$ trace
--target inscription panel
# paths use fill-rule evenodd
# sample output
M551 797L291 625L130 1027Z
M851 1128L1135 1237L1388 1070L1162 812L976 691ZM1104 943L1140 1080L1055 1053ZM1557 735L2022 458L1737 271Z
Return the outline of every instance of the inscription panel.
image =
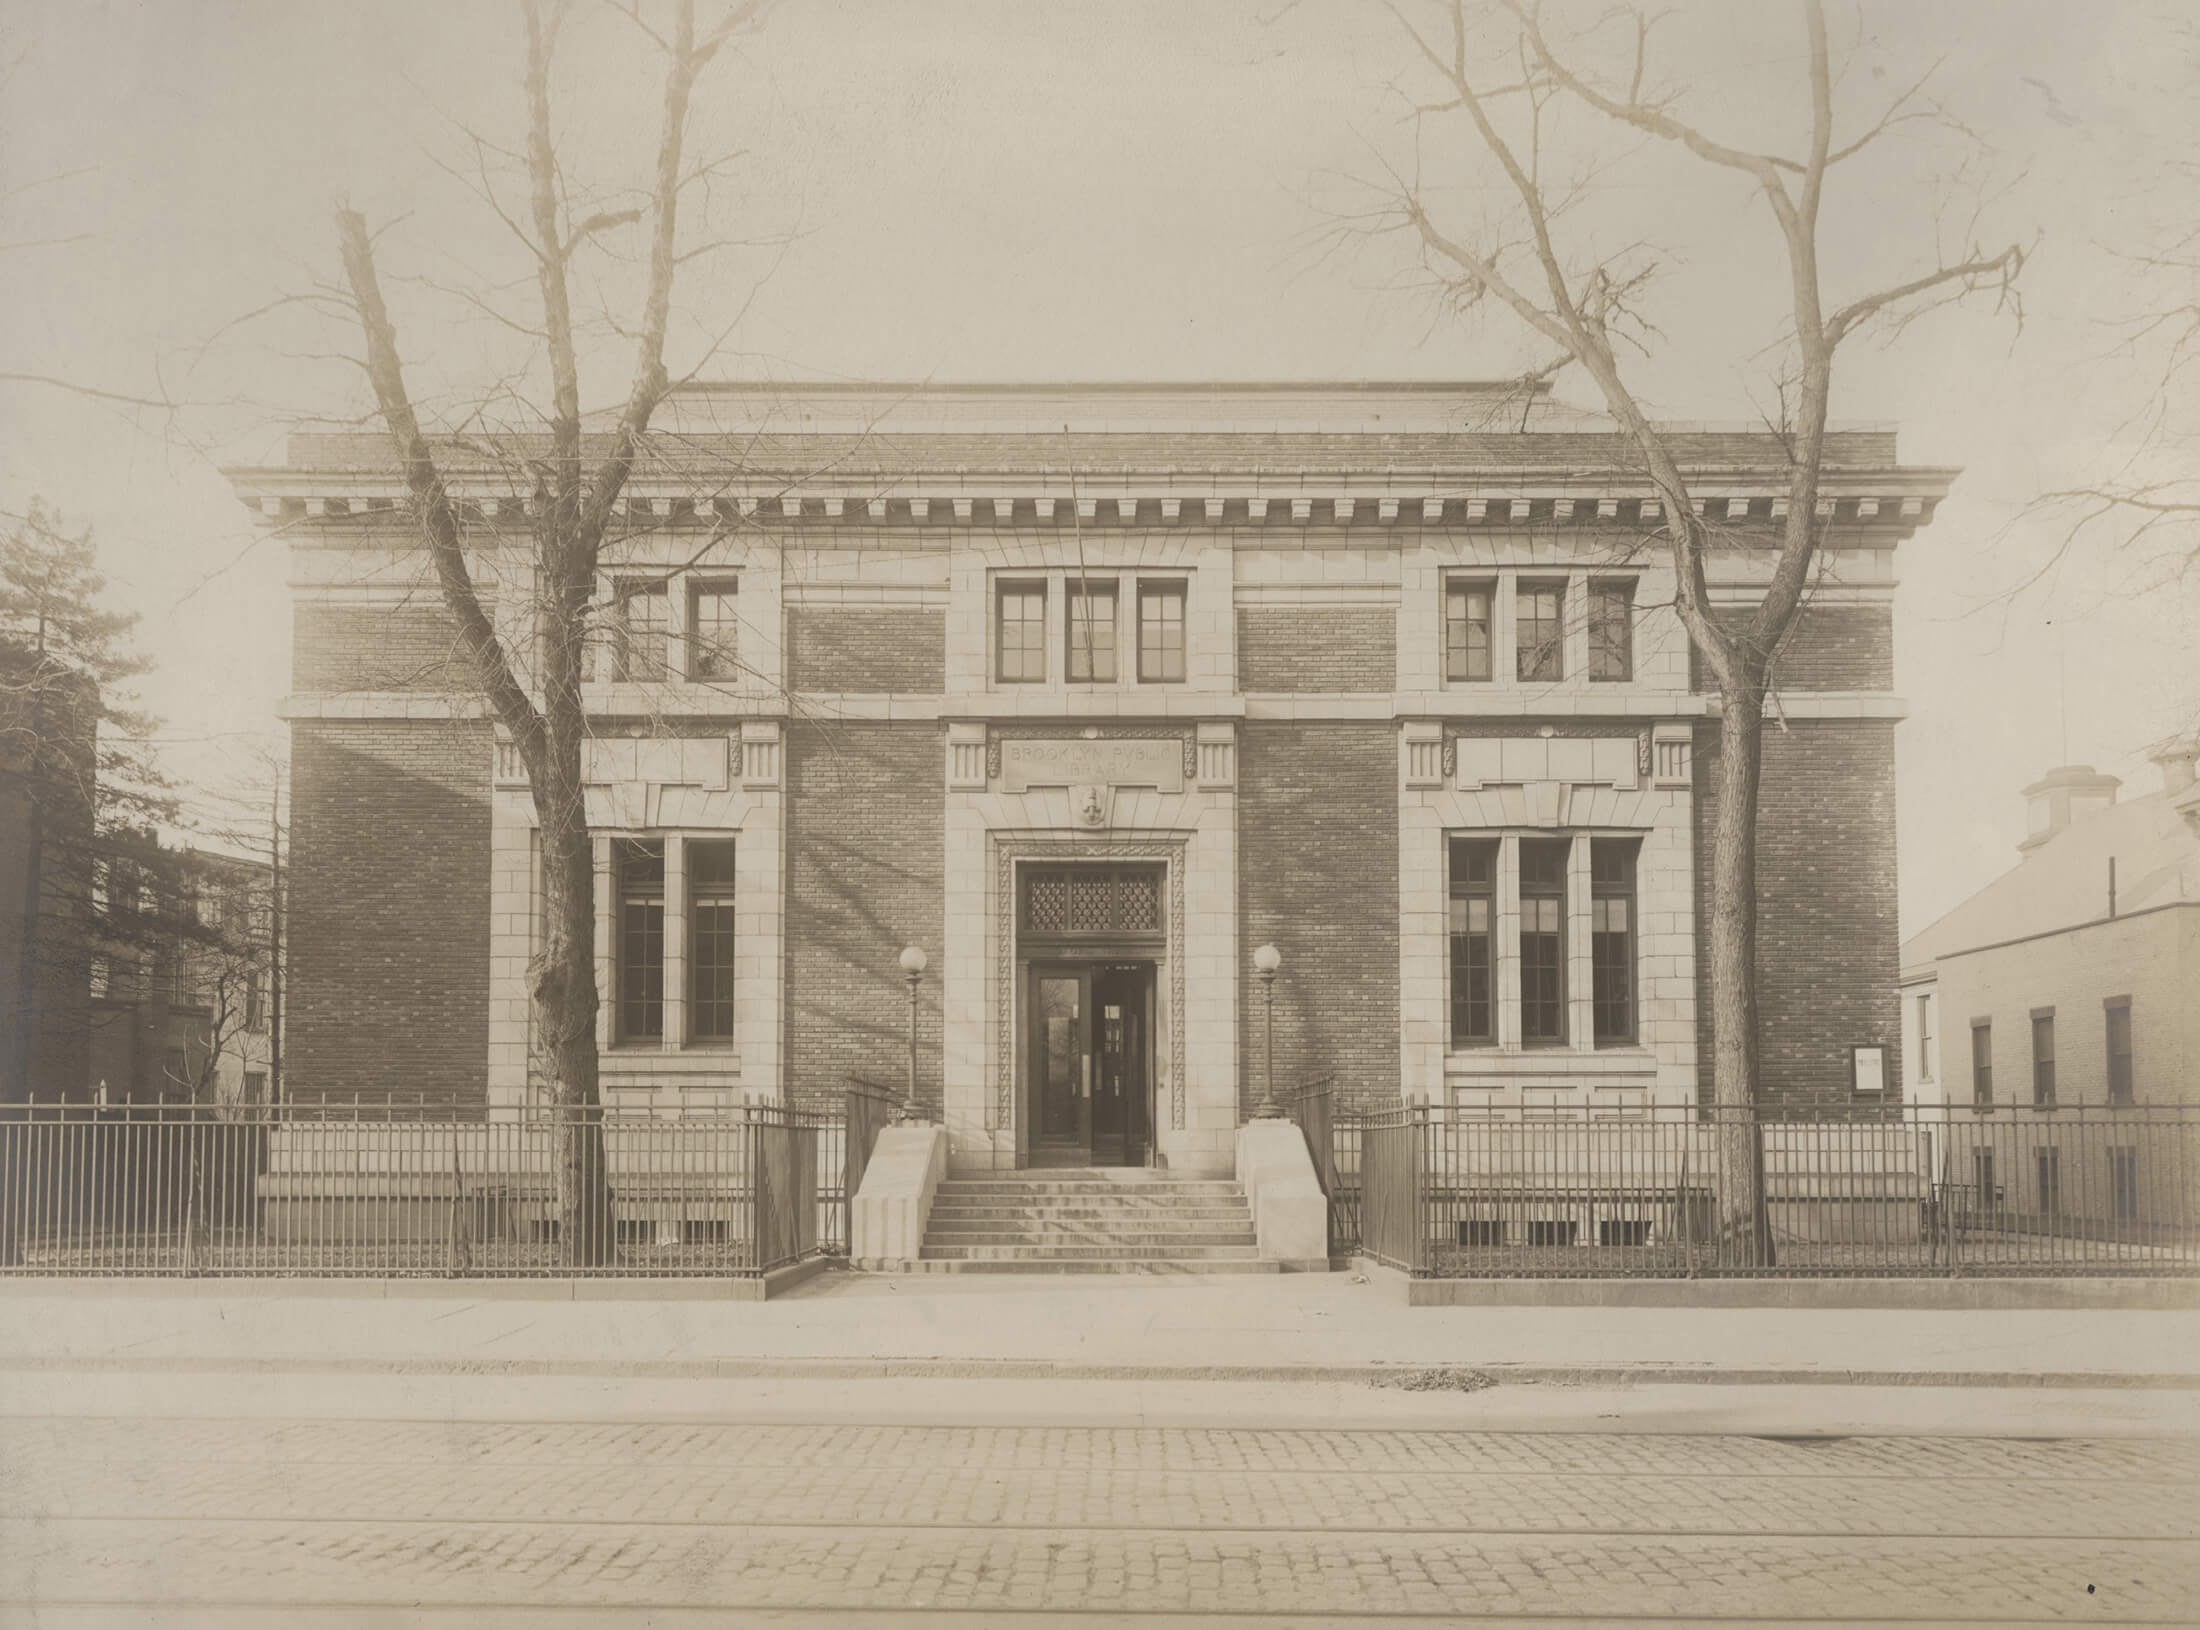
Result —
M1036 787L1107 786L1152 788L1164 792L1180 792L1184 787L1183 745L1174 739L1040 739L1018 738L1001 742L1001 790L1018 794Z

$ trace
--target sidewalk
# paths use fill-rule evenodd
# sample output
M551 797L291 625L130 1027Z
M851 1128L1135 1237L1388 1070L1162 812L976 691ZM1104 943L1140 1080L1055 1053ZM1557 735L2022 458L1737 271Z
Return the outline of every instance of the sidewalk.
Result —
M831 1276L782 1301L746 1303L683 1296L679 1283L565 1287L536 1283L25 1281L0 1284L0 1368L15 1370L236 1370L651 1378L1113 1380L1366 1381L1373 1371L1446 1367L1486 1371L1493 1379L1591 1386L1805 1384L2200 1390L2200 1310L1953 1311L1547 1307L1407 1308L1396 1283L1356 1283L1350 1274L1104 1280L1039 1276Z

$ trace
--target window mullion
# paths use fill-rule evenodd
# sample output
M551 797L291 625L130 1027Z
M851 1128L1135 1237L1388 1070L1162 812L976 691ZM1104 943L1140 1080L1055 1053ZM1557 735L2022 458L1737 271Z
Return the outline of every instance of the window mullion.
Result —
M672 681L684 681L691 676L691 632L692 616L690 578L685 574L670 574L666 581L665 679Z
M594 957L599 998L598 1047L610 1046L617 1038L617 972L615 958L618 887L612 839L598 834L593 839L595 941Z
M1567 1047L1571 1050L1590 1051L1595 1047L1593 946L1592 941L1594 903L1590 842L1586 837L1569 839L1566 872L1565 946Z
M1559 598L1561 622L1560 637L1564 677L1568 680L1586 677L1591 671L1588 623L1589 609L1589 584L1586 576L1576 573L1567 575Z
M664 839L665 855L663 950L664 1018L662 1045L667 1050L680 1050L688 1041L687 985L688 929L690 914L686 837L672 834Z
M1497 1041L1502 1050L1519 1050L1523 1043L1520 942L1521 916L1519 881L1519 838L1506 833L1500 837L1495 883L1496 893L1495 955L1496 959Z
M1505 570L1496 574L1493 580L1491 608L1492 683L1516 686L1518 682L1517 645L1517 571ZM1505 875L1515 875L1516 846L1507 850L1505 858Z
M1062 692L1070 690L1067 661L1071 624L1069 583L1072 579L1066 571L1053 571L1046 575L1047 592L1043 609L1045 620L1045 636L1043 676L1047 690Z

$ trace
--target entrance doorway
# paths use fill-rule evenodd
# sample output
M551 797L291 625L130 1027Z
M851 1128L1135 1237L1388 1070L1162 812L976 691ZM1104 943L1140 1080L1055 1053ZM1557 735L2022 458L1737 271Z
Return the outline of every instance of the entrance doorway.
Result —
M1026 1110L1030 1125L1029 1162L1032 1166L1145 1166L1153 1155L1152 1057L1155 962L1114 960L1033 962L1030 971Z

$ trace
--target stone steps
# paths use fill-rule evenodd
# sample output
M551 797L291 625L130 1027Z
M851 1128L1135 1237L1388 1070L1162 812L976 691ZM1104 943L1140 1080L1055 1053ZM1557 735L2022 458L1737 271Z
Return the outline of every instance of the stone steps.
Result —
M1070 1247L1126 1250L1136 1254L1152 1254L1155 1250L1172 1247L1255 1247L1258 1241L1253 1230L1249 1228L1224 1231L1181 1231L1175 1230L1101 1231L1085 1234L1032 1228L956 1229L928 1231L927 1247L1003 1246L1022 1247Z
M979 1220L986 1216L1024 1216L1062 1223L1088 1223L1092 1221L1123 1219L1189 1223L1245 1214L1245 1205L1086 1205L1082 1203L1020 1203L1009 1198L986 1201L933 1201L933 1217L964 1216Z
M1283 1269L1280 1263L1253 1258L1162 1260L1133 1257L1039 1261L1020 1259L935 1259L928 1257L904 1265L908 1271L942 1273L1102 1274L1155 1274L1190 1275L1253 1273L1280 1273Z
M1249 1241L1240 1245L1059 1245L1051 1241L1038 1245L1025 1241L1011 1245L924 1245L924 1257L932 1263L1106 1263L1128 1255L1148 1263L1228 1263L1232 1260L1253 1260L1262 1250Z
M1253 1220L1242 1189L1233 1180L1184 1178L1142 1169L1043 1169L947 1179L938 1188L916 1267L926 1272L1144 1273L1267 1272L1277 1266L1260 1260Z
M1181 1185L1078 1183L1044 1180L1026 1184L1005 1183L996 1179L982 1180L948 1180L940 1183L937 1193L939 1200L1026 1199L1053 1199L1091 1203L1180 1203L1189 1199L1211 1203L1234 1203L1242 1198L1242 1190L1235 1182L1187 1181Z

